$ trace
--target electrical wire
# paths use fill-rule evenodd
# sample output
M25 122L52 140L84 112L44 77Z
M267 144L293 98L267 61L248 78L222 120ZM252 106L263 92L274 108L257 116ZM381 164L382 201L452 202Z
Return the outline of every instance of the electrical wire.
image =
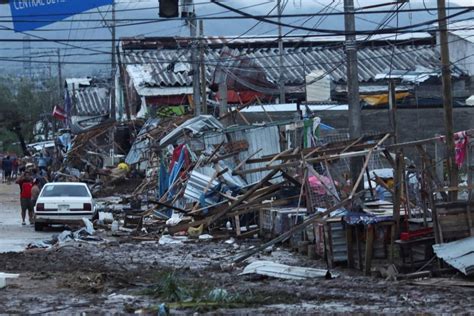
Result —
M216 1L217 0L210 0L215 4L235 13L239 14L246 17L254 19L263 21L267 23L278 25L284 27L293 28L306 31L317 32L322 33L343 35L374 34L373 30L360 30L353 32L349 34L347 32L338 30L330 29L322 29L310 28L302 26L292 26L291 24L280 22L274 21L267 18L253 15L241 10L232 7ZM445 20L449 19L465 14L474 10L474 6L469 8L461 11L446 17ZM395 33L410 28L405 26L405 27L385 29L385 33ZM432 20L416 24L412 27L419 27L439 22L439 18L434 20Z

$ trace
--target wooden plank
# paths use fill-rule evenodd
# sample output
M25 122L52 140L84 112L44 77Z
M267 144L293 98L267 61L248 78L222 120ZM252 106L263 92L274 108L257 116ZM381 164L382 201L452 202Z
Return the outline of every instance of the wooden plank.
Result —
M271 172L264 177L260 182L256 184L251 188L244 194L235 201L232 202L230 206L226 208L222 211L217 214L216 214L209 218L208 219L207 225L209 225L219 219L239 205L245 200L247 199L259 189L268 181L274 177L278 172L280 170L276 169Z
M282 156L292 151L292 149L288 149L284 151L279 153L272 158L266 165L268 166L270 165L277 160Z
M250 155L238 164L234 169L234 170L238 170L239 169L252 157L256 155L264 149L261 148L254 153Z
M293 227L288 231L284 233L270 241L259 246L243 252L233 257L232 260L234 262L241 262L255 254L275 244L286 240L291 237L295 233L300 232L308 226L313 224L315 220L323 217L328 215L335 210L340 208L344 206L351 201L348 199L346 199L327 209L326 211L312 215L301 223ZM362 194L361 191L358 195Z
M354 260L353 243L353 239L354 227L350 225L347 225L346 228L346 233L347 253L347 262L348 268L354 268Z
M281 171L283 178L284 178L291 183L298 187L300 187L302 185L298 180L291 176L286 172L285 171Z
M374 147L370 149L370 150L367 154L365 161L357 179L357 180L353 186L353 188L349 197L352 199L353 196L358 189L359 185L363 178L369 162L371 157L374 152L384 141L390 137L390 134L386 134Z
M395 189L394 190L394 197L393 201L394 205L393 214L393 218L396 224L396 234L398 237L400 230L400 213L402 201L403 184L404 164L404 155L402 151L398 151L396 155L396 164L394 180Z
M370 276L371 272L371 264L373 253L374 232L374 225L369 225L367 226L366 241L365 258L364 271L365 275Z
M222 146L224 145L225 141L222 142L215 148L211 154L207 159L205 163L206 164L208 164L214 157L219 151Z

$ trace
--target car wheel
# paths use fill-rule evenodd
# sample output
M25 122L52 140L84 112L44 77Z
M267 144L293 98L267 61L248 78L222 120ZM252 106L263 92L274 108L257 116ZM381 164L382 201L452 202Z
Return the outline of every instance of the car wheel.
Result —
M37 231L43 231L43 224L41 223L35 222L34 227L36 232Z

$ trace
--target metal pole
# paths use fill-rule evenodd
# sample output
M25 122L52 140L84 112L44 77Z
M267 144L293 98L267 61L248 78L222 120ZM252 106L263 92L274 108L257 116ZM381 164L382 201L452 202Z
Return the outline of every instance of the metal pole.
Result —
M62 71L60 50L58 47L57 51L58 61L58 79L59 87L58 85L59 91L59 100L62 100L64 95L63 92L62 72Z
M116 75L116 15L115 0L112 3L112 19L111 26L112 42L111 53L112 51L111 66L112 87L111 96L111 110L110 115L112 120L116 121L116 81L115 83Z
M200 77L199 70L198 53L197 40L196 42L197 36L197 24L194 7L193 6L193 12L189 16L189 21L191 41L191 59L193 70L193 99L195 110L194 112L195 116L199 116L201 114L200 89Z
M346 39L345 44L347 63L347 94L349 109L349 131L351 139L358 139L361 135L361 113L359 93L358 71L357 56L357 46L355 32L354 0L344 0L345 24ZM355 183L361 171L363 164L362 158L351 158L351 175L352 183ZM359 189L363 189L363 184L360 184Z
M206 69L205 62L204 41L204 29L203 20L199 20L200 38L200 73L201 79L200 77L201 89L201 95L202 112L203 114L207 114L207 90Z
M440 33L440 47L441 55L442 77L444 115L446 134L447 156L447 163L449 183L449 187L458 187L458 171L455 162L455 153L453 125L453 109L452 90L449 51L447 23L446 16L446 7L445 0L438 0L438 21ZM457 199L457 191L449 192L449 199L452 201Z
M284 79L283 60L283 48L282 27L280 24L278 27L279 41L278 39L279 59L279 103L281 104L285 103L285 83ZM283 12L281 2L281 0L278 0L278 22L281 23L281 17Z
M228 99L227 92L228 94L226 78L224 78L223 82L219 83L219 88L218 86L220 99L219 116L221 117L228 113Z
M391 126L393 134L394 143L397 143L399 140L399 134L397 120L397 114L396 93L396 84L394 80L390 79L388 85L389 91L389 104L390 118Z

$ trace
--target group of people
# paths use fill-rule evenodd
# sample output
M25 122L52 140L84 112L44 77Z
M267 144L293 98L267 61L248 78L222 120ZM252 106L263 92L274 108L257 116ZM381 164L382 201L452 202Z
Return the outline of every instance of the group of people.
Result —
M3 158L1 164L1 168L3 172L2 182L9 182L17 176L19 163L18 165L18 160L16 157L12 157L8 155L7 156Z

